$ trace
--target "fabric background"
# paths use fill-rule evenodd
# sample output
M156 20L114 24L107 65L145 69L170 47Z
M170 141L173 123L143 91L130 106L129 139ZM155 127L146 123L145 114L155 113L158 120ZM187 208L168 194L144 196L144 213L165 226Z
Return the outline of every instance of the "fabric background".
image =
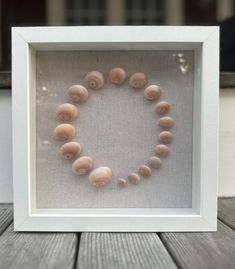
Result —
M191 207L192 193L192 127L193 107L194 55L192 51L185 51L180 54L173 51L76 51L66 52L59 51L55 52L37 52L37 111L36 126L37 130L36 201L38 208L140 208ZM105 88L98 91L89 90L89 98L87 102L78 106L80 110L80 115L74 123L77 129L77 135L74 140L82 144L83 148L83 155L88 155L92 157L96 166L108 166L113 170L114 176L111 183L102 188L91 187L86 176L74 176L71 170L72 161L62 160L59 154L59 149L62 144L53 138L53 130L59 122L55 116L56 107L60 104L68 102L67 89L74 84L84 84L84 75L91 70L103 71L107 78L108 69L121 65L127 71L128 75L138 72L144 72L148 76L149 84L159 84L163 90L160 100L166 100L172 104L172 110L170 114L174 119L176 124L172 130L174 137L169 157L163 159L162 168L153 172L151 178L144 179L137 185L130 184L124 189L118 187L116 180L120 177L127 177L128 173L133 172L150 157L157 142L161 128L157 126L158 116L153 110L154 102L149 102L143 98L143 90L132 90L127 83L121 86L115 86L106 80ZM188 70L181 66L180 61L185 64Z

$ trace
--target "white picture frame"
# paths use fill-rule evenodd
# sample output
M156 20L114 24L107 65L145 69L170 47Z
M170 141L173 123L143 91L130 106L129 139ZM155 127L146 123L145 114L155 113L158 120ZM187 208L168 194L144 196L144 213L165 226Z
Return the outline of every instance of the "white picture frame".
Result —
M218 130L219 74L219 27L213 27L131 26L94 26L90 27L18 27L12 28L12 77L13 137L13 167L14 189L14 231L104 231L115 232L119 231L142 232L215 231L217 226L217 187L218 165ZM129 208L97 209L36 209L35 137L35 79L36 73L35 52L39 50L90 50L95 49L114 50L127 49L178 50L189 49L195 51L195 79L193 129L193 164L192 187L192 208L138 209L133 210Z

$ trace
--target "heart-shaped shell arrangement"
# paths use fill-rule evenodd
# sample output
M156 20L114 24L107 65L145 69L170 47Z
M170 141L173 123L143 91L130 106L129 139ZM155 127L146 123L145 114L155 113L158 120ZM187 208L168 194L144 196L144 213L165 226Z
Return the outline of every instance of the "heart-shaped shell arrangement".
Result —
M72 85L68 90L68 97L71 103L65 103L58 106L56 110L56 116L62 123L55 127L54 132L55 139L65 142L60 149L61 158L68 160L73 160L71 169L74 174L78 176L88 174L89 172L89 182L92 186L99 187L106 185L112 180L113 174L111 168L104 166L94 168L94 162L90 156L80 156L82 152L82 146L73 140L76 134L74 126L70 123L78 117L79 111L77 104L86 102L89 96L88 89L95 90L99 90L103 88L105 84L105 77L100 71L90 71L85 77L85 85ZM172 142L173 136L170 130L174 125L174 120L168 115L171 109L171 105L165 101L160 101L155 104L153 109L160 117L158 124L163 129L160 133L158 138L159 142L156 146L154 154L143 164L135 171L131 172L127 175L127 179L123 178L119 178L117 182L120 187L125 187L128 181L133 184L138 184L142 178L146 178L150 177L152 173L152 169L159 169L162 164L162 159L168 156L170 151L169 146ZM162 94L162 89L157 85L148 85L148 80L145 74L140 72L130 75L128 82L131 88L138 90L144 89L144 97L151 102L154 102L158 100ZM110 70L108 74L108 78L110 82L116 85L120 85L126 82L128 77L126 72L123 68L115 67Z

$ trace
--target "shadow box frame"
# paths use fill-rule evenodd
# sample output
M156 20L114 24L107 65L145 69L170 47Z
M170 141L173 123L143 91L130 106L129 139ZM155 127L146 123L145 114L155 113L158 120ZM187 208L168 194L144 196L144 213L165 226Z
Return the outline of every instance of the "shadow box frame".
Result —
M12 27L12 76L13 158L14 204L14 231L62 231L66 232L77 231L136 232L169 232L192 231L215 231L217 227L217 187L218 165L218 120L219 98L219 28L212 26L208 27L170 26L86 26L82 27ZM95 209L71 208L50 208L40 209L36 207L36 107L35 103L36 87L36 51L58 51L61 50L65 51L82 50L194 50L194 73L193 136L192 199L192 208L138 208L134 210L130 208L99 208Z

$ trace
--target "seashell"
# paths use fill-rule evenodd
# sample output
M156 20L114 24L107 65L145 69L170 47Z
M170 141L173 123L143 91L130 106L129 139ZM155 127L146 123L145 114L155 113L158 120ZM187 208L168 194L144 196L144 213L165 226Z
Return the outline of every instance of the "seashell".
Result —
M161 164L162 164L161 159L155 156L153 156L149 158L148 163L150 167L156 169L160 168Z
M162 143L166 144L170 144L172 142L173 136L171 132L167 131L164 131L159 134L159 139Z
M85 77L85 82L88 88L95 90L101 89L104 85L104 77L102 73L98 71L92 71L88 73Z
M76 133L74 126L73 126L70 124L61 124L57 126L54 130L54 137L59 140L64 141L69 140L75 137L75 133Z
M89 172L93 167L93 160L88 156L84 156L80 157L76 160L73 162L72 167L72 171L77 175L83 175Z
M60 150L61 156L64 159L72 159L80 155L81 151L81 145L79 143L75 142L69 142L62 145L62 146Z
M124 69L117 67L112 69L109 72L109 80L114 84L121 85L126 80L127 76L126 71Z
M144 87L147 83L147 79L145 74L143 73L136 73L134 74L130 77L129 82L130 86L136 89L140 89Z
M155 151L157 155L161 157L165 157L168 156L169 152L169 150L168 146L162 144L158 144L160 145L157 145Z
M138 184L139 183L141 179L139 175L136 173L130 173L128 176L128 180L133 184Z
M126 179L122 178L119 178L118 181L118 185L121 187L126 187L127 183Z
M174 124L174 120L170 117L163 117L159 119L159 125L164 128L168 129L172 127Z
M73 105L68 103L66 103L58 106L56 112L57 117L62 121L69 121L73 120L77 117L78 113L78 109Z
M112 177L112 170L108 167L99 167L92 171L89 176L89 180L90 184L94 186L99 187L106 185L107 183L111 181Z
M86 101L88 97L88 91L84 86L80 85L73 85L68 89L68 93L70 100L76 103L82 103Z
M151 85L147 87L144 91L144 95L146 99L151 100L155 100L159 98L161 94L161 88L159 86L155 85Z
M138 170L139 175L145 177L150 177L151 175L151 169L146 165L141 165Z
M170 111L171 107L169 103L164 101L157 103L154 109L155 111L161 115L166 114Z

